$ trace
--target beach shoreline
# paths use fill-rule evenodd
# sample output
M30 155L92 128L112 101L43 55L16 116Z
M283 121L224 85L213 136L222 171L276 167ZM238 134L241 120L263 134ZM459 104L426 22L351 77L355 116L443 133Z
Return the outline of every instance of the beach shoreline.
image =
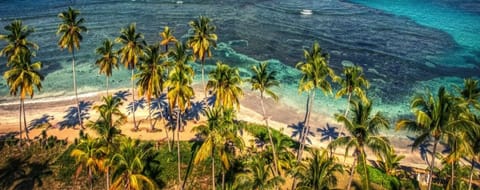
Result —
M58 124L64 116L68 108L74 106L74 96L62 96L58 97L47 97L30 100L25 101L28 122L46 115L54 117L49 121L53 128L48 129L48 134L56 136L60 139L65 139L71 141L78 136L80 126L74 129L70 128L61 129ZM293 126L297 125L303 121L305 112L296 108L286 105L280 101L275 103L272 99L266 99L265 104L269 121L270 127L280 131L295 140L298 140L298 136L292 136L295 132ZM131 116L128 114L128 121L125 125L121 127L122 133L133 138L139 138L143 140L159 140L167 138L161 123L157 125L158 132L150 132L148 121L143 122L147 115L147 110L138 110L136 115L140 122L140 131L134 133L132 130ZM239 112L237 112L237 119L258 124L264 124L263 117L260 112L259 95L253 92L248 89L244 89L244 96L241 100L241 107ZM412 151L410 146L411 142L408 138L394 135L387 136L391 142L397 153L406 156L401 162L402 165L424 169L428 168L425 162L421 157L417 149ZM319 148L326 148L329 141L322 137L320 130L327 126L334 127L339 131L340 124L331 117L325 114L320 114L314 110L311 119L311 130L314 134L311 138L311 146ZM0 104L0 135L18 131L18 102L12 101ZM102 96L106 96L106 91L92 92L79 94L80 101L90 102L92 107L100 103ZM196 138L195 134L189 130L192 127L204 123L205 119L201 116L200 121L189 121L184 132L181 133L181 140L190 140ZM197 97L192 101L200 101L203 92L200 84L195 84L194 87ZM32 129L30 132L30 138L40 135L43 129ZM98 116L93 109L89 109L90 120L95 120ZM343 161L344 149L340 148L335 152ZM108 90L112 94L119 91L130 91L130 89L123 88ZM123 113L127 113L126 108L127 103L125 102L121 109ZM368 159L372 160L376 160L375 154L369 154ZM86 133L90 135L96 135L87 128ZM130 101L130 95L126 101Z

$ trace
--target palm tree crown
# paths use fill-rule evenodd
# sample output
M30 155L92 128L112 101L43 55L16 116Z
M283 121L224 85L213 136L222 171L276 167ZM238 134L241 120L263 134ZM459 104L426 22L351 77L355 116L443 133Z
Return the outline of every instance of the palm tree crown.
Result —
M327 190L337 185L337 179L334 172L338 172L343 173L343 167L328 155L328 151L325 150L311 149L310 150L311 157L308 158L299 165L295 175L300 179L298 186L299 190L300 189Z
M10 88L10 95L16 96L18 92L22 100L28 95L32 98L34 95L34 87L36 87L39 91L42 87L41 82L44 78L42 74L38 71L42 68L42 62L37 62L31 63L31 54L29 53L20 54L18 59L13 60L12 68L4 73L4 77L7 83Z
M242 81L237 68L230 68L228 65L221 62L217 62L217 66L215 70L211 71L209 74L209 80L207 84L207 88L212 90L216 97L215 106L223 106L226 108L233 108L235 104L238 110L240 106L239 99L243 96L243 92L239 85L241 85Z
M160 35L162 38L160 45L165 46L165 51L169 52L168 51L168 46L170 43L174 43L178 42L178 41L173 34L172 30L167 26L165 26L164 31L160 33Z
M216 28L211 22L209 18L204 16L200 16L198 20L196 20L189 22L190 27L194 30L194 35L190 36L187 43L193 50L193 54L203 62L206 55L211 58L211 51L210 47L216 47L217 35L214 33Z
M136 32L136 23L132 23L127 27L121 29L120 36L115 39L116 43L121 43L123 46L119 49L118 54L120 55L121 61L125 66L126 68L130 69L134 69L138 62L141 56L143 56L143 49L146 44L141 33Z
M83 18L78 19L79 11L69 7L67 11L61 12L58 16L62 21L57 30L57 34L61 34L60 40L59 40L58 44L62 49L67 48L71 53L75 48L80 49L80 43L83 38L80 32L86 32L87 28L82 25L85 21Z
M34 43L27 40L27 38L30 34L34 32L34 29L27 26L23 24L21 20L14 20L8 25L3 28L10 32L5 35L0 35L0 40L6 40L7 44L0 52L0 56L4 55L7 56L7 65L14 59L23 53L26 53L31 50L28 48L38 49L38 45Z
M256 90L260 92L261 94L261 99L265 93L271 97L275 100L278 100L278 97L270 88L277 86L280 84L276 77L277 73L275 70L273 70L269 72L268 69L268 62L262 62L264 63L259 63L258 66L252 66L251 70L253 71L253 74L250 79L246 79L250 84L251 82L252 90Z

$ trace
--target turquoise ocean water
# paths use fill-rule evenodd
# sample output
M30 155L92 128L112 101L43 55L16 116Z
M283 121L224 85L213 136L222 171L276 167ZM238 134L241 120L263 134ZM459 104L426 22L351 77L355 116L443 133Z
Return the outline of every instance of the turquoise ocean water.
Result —
M41 46L35 59L44 63L43 73L46 77L43 90L37 97L72 95L71 66L70 54L58 48L56 31L59 20L56 15L70 6L81 11L89 31L83 34L84 40L77 54L77 68L79 91L83 93L104 90L105 78L99 74L94 64L97 57L94 52L104 38L114 39L119 33L120 29L135 21L139 32L143 33L148 43L154 43L160 40L159 32L167 25L171 27L178 38L184 40L189 29L188 22L203 14L211 18L218 29L219 43L212 59L208 60L207 72L212 68L217 59L239 67L242 75L246 77L250 75L248 67L261 61L269 61L271 66L279 72L282 83L281 87L275 89L280 95L282 102L300 109L304 108L306 101L306 95L298 95L297 87L300 74L293 66L303 58L302 48L309 48L314 41L319 41L321 45L331 56L330 64L338 74L341 70L343 64L354 63L362 66L372 84L368 93L374 100L377 108L393 118L408 113L408 102L413 94L427 87L435 90L442 85L461 85L464 77L480 77L480 1L440 0L434 1L414 0L373 1L361 0L348 1L338 0L284 0L280 1L268 0L184 0L182 5L172 0L88 0L17 0L15 1L0 1L0 26L5 26L15 19L20 19L36 30L29 38ZM328 114L336 113L344 109L345 101L319 95L316 101L317 107L315 111ZM110 84L112 88L129 87L130 73L123 68L114 73ZM0 103L12 100L3 77L0 81ZM0 74L5 71L5 58L0 58ZM311 9L314 15L300 15L302 9ZM195 64L197 73L196 82L200 81L199 67ZM6 33L2 28L0 33ZM0 42L2 48L5 42Z

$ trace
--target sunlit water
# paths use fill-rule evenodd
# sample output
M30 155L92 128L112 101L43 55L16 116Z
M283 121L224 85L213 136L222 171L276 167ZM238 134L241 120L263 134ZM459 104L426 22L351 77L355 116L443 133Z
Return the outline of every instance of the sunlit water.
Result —
M66 51L61 51L57 45L58 37L55 33L59 22L57 14L70 6L80 10L89 30L83 37L81 48L76 54L79 92L91 92L105 89L105 77L99 75L94 63L97 58L94 51L105 38L113 39L119 35L120 28L127 26L130 22L136 22L138 31L143 33L147 42L151 44L160 40L159 32L167 25L171 27L178 38L185 40L189 28L188 22L203 14L211 18L217 27L219 43L212 59L208 59L207 71L213 69L214 64L218 59L240 68L242 76L246 77L250 75L249 67L261 61L269 61L271 66L280 73L281 87L274 90L280 94L282 102L300 109L305 109L306 95L299 95L297 90L300 73L294 68L295 64L303 59L303 48L311 47L313 41L319 41L323 49L330 53L330 63L336 72L340 73L342 65L351 62L362 66L372 86L368 91L369 96L373 98L376 108L392 118L409 113L408 102L413 94L427 87L435 90L442 85L461 85L464 77L479 77L480 49L480 3L473 1L426 1L418 0L379 1L299 0L261 0L212 0L208 1L184 0L182 5L175 1L151 0L146 1L76 0L39 0L35 1L18 0L14 1L0 1L0 26L5 26L15 19L20 19L36 30L29 38L41 46L35 59L44 63L42 73L46 76L41 93L35 96L67 96L73 94L71 76L71 55ZM345 100L335 100L332 96L326 97L321 93L317 93L315 112L332 114L343 110L346 104ZM130 73L123 68L114 72L110 84L112 88L130 87ZM0 103L11 99L4 79L0 79ZM200 81L200 67L195 63L196 81ZM0 73L5 71L5 58L0 58ZM312 9L313 15L300 15L302 9ZM0 42L2 48L5 42Z

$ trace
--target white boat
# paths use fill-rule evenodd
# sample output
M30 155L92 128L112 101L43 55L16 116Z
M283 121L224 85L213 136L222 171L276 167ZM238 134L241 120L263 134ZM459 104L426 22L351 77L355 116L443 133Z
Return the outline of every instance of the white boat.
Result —
M176 4L183 4L183 1L176 1Z
M307 9L303 9L300 13L303 15L312 15L313 14L312 10Z

